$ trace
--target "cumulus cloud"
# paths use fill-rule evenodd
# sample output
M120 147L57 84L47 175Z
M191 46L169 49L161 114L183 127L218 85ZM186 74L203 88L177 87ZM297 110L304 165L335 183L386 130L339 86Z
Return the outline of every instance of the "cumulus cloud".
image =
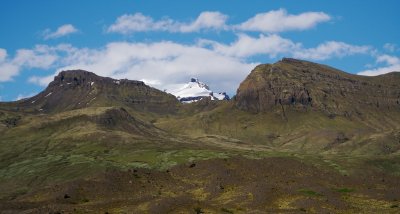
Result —
M19 67L10 63L1 63L0 66L0 82L9 81L15 76L18 75L19 71Z
M312 48L304 48L302 44L275 34L261 35L254 37L244 34L238 34L237 40L227 44L209 40L201 40L193 44L182 44L170 41L150 42L111 42L100 48L78 48L67 44L63 44L55 46L39 45L31 49L22 49L17 51L15 57L6 57L5 61L0 63L0 81L8 81L22 69L31 68L53 69L57 71L51 75L31 76L27 81L31 83L46 86L60 70L82 69L94 72L99 75L119 79L123 78L141 80L152 86L162 90L173 84L187 82L190 77L198 77L209 84L213 90L234 93L238 85L252 69L259 63L251 57L260 55L271 58L276 58L284 56L295 56L308 59L326 59L354 54L363 54L367 51L368 47L352 45L340 42L327 42ZM388 57L385 61L392 61Z
M21 100L27 98L31 97L36 95L38 93L31 93L27 94L18 94L18 95L15 99L15 101Z
M159 20L154 20L152 17L144 15L141 13L129 14L125 14L117 18L117 20L112 25L108 27L107 32L111 32L124 34L128 34L137 32L156 31L179 32L183 33L196 32L207 29L220 30L226 30L233 29L243 31L255 31L267 33L276 33L285 31L310 29L320 23L329 21L333 18L324 12L307 12L295 15L289 14L284 8L263 13L260 13L240 24L236 25L228 25L227 23L228 16L218 11L206 11L201 13L194 21L186 23L177 21L169 18L163 18Z
M219 12L210 12L206 11L208 12L202 12L194 22L187 24L181 24L179 28L180 33L181 32L191 32L198 31L202 29L215 29L215 30L227 28L226 23L228 16L223 14Z
M335 57L342 57L357 54L366 54L370 53L371 49L371 47L367 46L361 46L353 45L342 42L333 41L329 41L321 44L314 48L295 50L293 56L297 58L307 59L314 60L324 60Z
M13 60L12 63L16 64L14 65L24 66L32 68L47 68L51 65L57 60L57 56L53 54L46 51L44 52L38 49L33 50L25 49L19 49L21 50L17 50L17 52L16 56Z
M128 14L125 14L117 18L116 22L110 26L109 26L107 31L110 32L114 32L119 33L126 34L134 32L155 31L167 31L170 27L170 26L174 25L174 21L170 19L165 18L165 19L157 21L154 21L152 17L144 15L140 13L136 13L132 15Z
M57 70L56 74L62 70L79 69L83 69L94 72L98 75L112 77L118 79L124 78L131 79L144 80L145 82L162 90L170 84L180 83L188 81L190 77L195 76L200 77L210 85L214 89L223 91L234 92L237 86L257 63L247 63L236 57L225 55L197 45L187 45L171 42L141 43L117 42L107 44L105 47L99 49L77 48L70 48L70 53L58 62L64 65ZM30 78L29 82L38 84L43 86L48 84L52 80L54 75L41 77L35 76Z
M387 55L386 54L384 55L378 55L376 61L376 63L383 64L383 66L381 67L365 70L358 73L360 75L370 76L374 76L384 74L395 71L400 72L400 59L399 57Z
M383 47L385 50L390 52L394 52L400 49L398 47L396 44L390 43L385 43Z
M212 49L217 52L225 55L239 57L247 57L262 54L266 55L272 58L276 57L279 54L288 54L294 50L300 49L301 45L292 41L288 39L283 38L278 35L259 35L259 37L252 37L245 34L239 34L238 39L234 42L230 44L224 44L213 41L205 40L200 40L200 45L211 45Z
M313 48L304 48L302 43L295 42L289 39L280 36L276 34L264 35L262 34L257 37L252 37L245 34L239 34L237 40L230 44L223 44L218 42L207 40L200 40L199 44L203 46L210 46L215 51L221 54L243 58L259 55L264 55L270 58L274 58L278 56L287 56L309 60L323 60L359 54L370 54L372 48L368 46L361 46L353 45L342 42L332 41L324 42Z
M45 45L38 45L31 49L20 49L16 51L16 55L12 58L7 58L7 53L3 48L5 55L2 59L0 56L0 82L6 81L10 81L14 76L18 75L21 69L29 69L33 68L48 69L55 64L59 57L57 51L60 46L52 47Z
M379 55L376 60L377 63L385 63L389 65L391 65L400 64L400 58L393 56L388 55L384 54L386 55Z
M7 51L4 49L0 48L0 62L6 61L5 60L7 56Z
M280 9L278 10L273 10L265 13L261 13L257 14L253 17L246 21L234 27L236 29L247 31L256 31L273 33L286 31L297 30L304 30L312 28L318 24L324 22L331 20L331 17L327 14L323 12L307 12L295 15L290 14L289 15L285 9Z
M76 28L71 24L66 24L59 27L58 27L56 31L51 31L50 29L46 29L43 33L43 37L45 40L58 38L61 37L74 33L78 32L78 29Z
M33 76L28 79L28 82L41 86L45 87L46 86L54 79L54 77L52 74L51 76L41 77L37 76Z
M226 21L228 16L218 12L209 11L205 11L200 14L197 19L189 23L184 23L173 20L169 18L164 18L160 20L154 20L151 16L146 16L140 13L130 14L125 14L117 18L115 23L108 27L107 32L112 32L116 33L127 34L136 32L157 31L179 32L183 33L196 32L202 30L208 29L212 29L217 30L226 28Z

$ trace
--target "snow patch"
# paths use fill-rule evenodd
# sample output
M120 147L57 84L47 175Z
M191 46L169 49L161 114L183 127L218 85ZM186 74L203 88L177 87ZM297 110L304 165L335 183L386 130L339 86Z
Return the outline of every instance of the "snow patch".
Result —
M118 85L120 85L120 80L114 80L113 82Z
M46 97L50 96L52 93L51 91L50 93L45 96Z
M227 98L227 96L225 92L220 92L218 93L213 93L213 97L214 97L218 100L223 100Z
M31 102L32 104L36 102L36 100L34 100Z
M197 102L197 101L201 100L200 98L199 100L195 100L181 101L181 102L186 104L191 103Z

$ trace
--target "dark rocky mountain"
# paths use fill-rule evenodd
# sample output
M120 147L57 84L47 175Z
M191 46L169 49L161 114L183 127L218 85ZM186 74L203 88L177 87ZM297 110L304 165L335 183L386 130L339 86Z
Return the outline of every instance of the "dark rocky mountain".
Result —
M104 107L119 106L132 108L138 110L159 113L171 113L175 111L180 103L175 97L166 93L146 85L141 81L129 80L125 79L119 80L98 76L94 73L82 70L61 71L48 86L44 91L33 97L12 103L9 106L17 109L34 112L58 112L75 109L90 107Z
M237 91L236 100L236 105L239 109L254 112L263 112L272 111L277 108L288 108L300 110L305 110L309 109L323 112L329 115L361 116L369 111L400 111L400 72L395 72L374 77L361 76L351 74L323 65L300 60L285 58L278 62L273 64L263 64L256 67L240 85Z

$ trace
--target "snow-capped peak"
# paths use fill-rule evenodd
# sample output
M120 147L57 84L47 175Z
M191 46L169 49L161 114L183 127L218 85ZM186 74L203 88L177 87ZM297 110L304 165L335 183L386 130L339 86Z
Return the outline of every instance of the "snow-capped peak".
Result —
M196 85L197 84L200 88L204 88L208 90L210 90L208 85L204 83L199 81L198 78L191 78L190 83L188 84L192 83L192 85Z
M196 78L191 78L189 82L185 84L175 85L175 88L164 90L168 93L172 94L178 98L181 102L188 103L195 102L200 100L205 97L210 97L212 101L213 100L228 100L229 96L224 93L215 93L211 91L208 85L202 82L201 82Z

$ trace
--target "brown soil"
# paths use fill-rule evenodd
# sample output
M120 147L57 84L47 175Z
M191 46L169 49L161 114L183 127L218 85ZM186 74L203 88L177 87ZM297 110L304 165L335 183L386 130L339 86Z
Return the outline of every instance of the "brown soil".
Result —
M110 170L98 175L88 178L42 188L10 200L0 202L1 213L306 213L400 213L400 178L376 171L360 172L356 175L343 175L334 171L328 171L291 158L266 158L257 160L240 157L226 159L217 159L194 162L176 166L166 171L160 171L145 169L132 169L126 172Z

